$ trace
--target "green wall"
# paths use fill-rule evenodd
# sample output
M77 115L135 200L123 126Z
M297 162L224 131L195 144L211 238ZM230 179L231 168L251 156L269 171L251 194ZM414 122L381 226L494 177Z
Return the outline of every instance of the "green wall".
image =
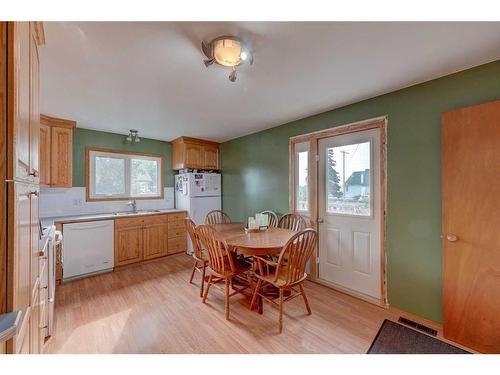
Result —
M85 146L106 148L116 150L134 151L147 153L162 154L165 158L164 169L165 187L170 187L174 186L173 171L171 168L171 144L167 142L144 138L138 143L127 142L124 135L80 128L75 128L73 135L73 187L85 187Z
M271 209L283 212L288 211L288 141L289 137L388 114L388 189L387 240L388 272L388 296L390 305L442 323L441 262L440 136L440 116L442 112L469 105L500 99L500 60L488 64L347 106L226 142L221 147L223 182L223 207L230 215L233 220L240 220L264 209Z

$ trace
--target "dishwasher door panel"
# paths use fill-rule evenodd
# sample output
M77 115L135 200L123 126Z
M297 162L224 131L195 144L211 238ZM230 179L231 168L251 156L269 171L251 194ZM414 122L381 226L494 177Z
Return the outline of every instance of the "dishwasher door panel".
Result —
M114 220L103 220L97 221L67 224L63 224L63 249L64 255L63 272L64 280L95 272L111 269L114 267Z

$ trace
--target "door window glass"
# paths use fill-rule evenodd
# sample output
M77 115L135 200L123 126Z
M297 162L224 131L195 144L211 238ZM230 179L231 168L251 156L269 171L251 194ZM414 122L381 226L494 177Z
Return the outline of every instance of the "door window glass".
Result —
M327 213L354 215L361 216L371 216L371 146L370 142L359 143L328 148L326 150L326 190L327 194L326 205L326 209Z

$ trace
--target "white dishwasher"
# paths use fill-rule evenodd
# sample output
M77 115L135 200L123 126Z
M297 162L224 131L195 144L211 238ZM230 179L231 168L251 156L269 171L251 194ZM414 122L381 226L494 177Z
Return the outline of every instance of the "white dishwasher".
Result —
M75 278L90 274L103 272L114 268L114 220L102 220L100 221L95 221L67 224L63 224L63 280Z

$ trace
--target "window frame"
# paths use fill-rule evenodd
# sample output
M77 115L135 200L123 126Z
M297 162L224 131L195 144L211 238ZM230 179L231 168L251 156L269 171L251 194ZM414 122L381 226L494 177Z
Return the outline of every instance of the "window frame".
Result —
M295 203L296 199L295 180L295 145L299 143L310 142L310 170L308 174L309 180L309 206L310 212L308 216L311 227L319 231L321 236L321 231L319 227L320 222L318 216L318 186L317 182L318 178L318 144L320 139L334 136L344 134L371 129L379 129L380 133L380 160L381 186L380 198L381 209L379 213L381 221L382 228L380 236L381 248L381 300L377 304L388 307L387 284L386 244L387 182L387 138L388 116L381 116L374 118L336 126L326 129L289 137L289 209L292 213L296 211ZM322 281L319 277L319 270L318 265L319 257L318 252L319 240L316 249L311 258L311 270L309 275L311 280L332 287L332 285ZM354 295L359 298L359 294Z
M156 154L119 150L91 147L85 147L86 191L86 201L90 202L103 201L117 201L155 199L164 199L164 175L165 157L161 154ZM159 169L159 195L145 195L135 196L130 194L128 195L97 195L93 194L95 187L94 177L91 182L91 173L93 173L95 167L92 163L94 159L92 153L103 155L117 155L126 156L129 160L134 157L143 158L153 158L158 160L160 164ZM130 173L126 172L125 177L126 191L128 184L130 187Z

